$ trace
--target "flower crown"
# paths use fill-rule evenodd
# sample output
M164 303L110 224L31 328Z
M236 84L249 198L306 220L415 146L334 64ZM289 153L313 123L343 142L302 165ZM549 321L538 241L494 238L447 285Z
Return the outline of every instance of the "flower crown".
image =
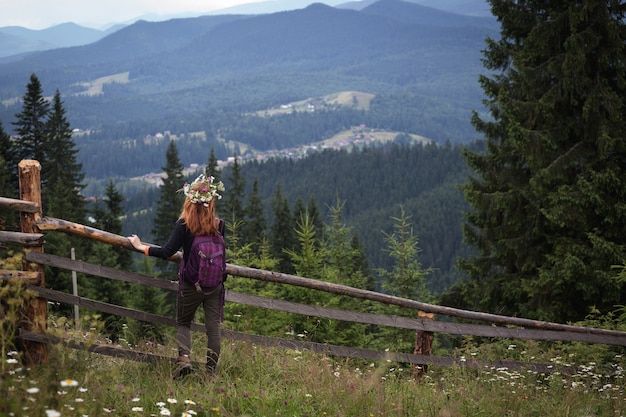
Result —
M207 176L204 174L200 174L191 184L187 183L184 184L182 190L187 198L194 204L202 204L206 207L213 198L221 199L223 197L218 192L223 192L225 189L222 181L214 182L215 178L212 176ZM201 187L197 185L201 183Z

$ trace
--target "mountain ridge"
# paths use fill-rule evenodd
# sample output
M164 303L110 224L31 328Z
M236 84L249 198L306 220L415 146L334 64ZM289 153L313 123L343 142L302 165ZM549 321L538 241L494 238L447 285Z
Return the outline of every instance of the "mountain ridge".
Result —
M157 16L146 15L137 17L129 22L115 22L105 25L106 29L98 29L81 25L74 22L65 22L42 29L31 29L19 26L8 26L0 27L0 59L14 56L18 57L26 53L65 47L84 45L94 42L124 27L142 20L156 22L194 17L222 15L229 14L246 15L265 14L304 8L311 4L311 0L272 0L245 4L224 8L204 13L186 13ZM487 0L407 0L408 2L426 6L431 8L461 15L486 17L491 16ZM361 10L376 2L376 0L365 0L346 2L335 0L320 1L330 6L345 9Z
M15 103L22 96L27 74L36 73L48 95L57 88L61 91L72 125L83 130L92 130L114 125L155 124L157 130L171 130L171 124L209 117L214 112L249 112L308 97L317 97L340 91L355 90L375 94L415 94L438 102L437 106L448 110L443 114L459 113L454 119L469 118L470 110L481 106L481 94L477 81L481 69L480 54L485 37L496 33L494 19L466 18L460 20L454 15L400 0L383 0L360 10L340 9L317 3L306 8L257 16L241 15L222 15L175 19L163 22L140 21L119 30L91 44L32 53L0 66L0 120L9 127L11 118L19 109ZM128 74L123 83L114 82L103 85L97 94L85 95L85 86L116 74ZM471 133L468 120L465 134L458 139L458 131L443 130L438 137L466 141Z

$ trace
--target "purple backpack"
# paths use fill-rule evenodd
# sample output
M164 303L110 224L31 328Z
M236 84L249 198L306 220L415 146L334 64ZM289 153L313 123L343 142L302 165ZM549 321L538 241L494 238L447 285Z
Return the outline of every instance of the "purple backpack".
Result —
M219 232L218 234L207 236L196 236L193 240L187 262L181 260L179 273L182 280L195 286L198 291L202 292L202 287L207 288L216 287L226 279L226 252L224 238Z

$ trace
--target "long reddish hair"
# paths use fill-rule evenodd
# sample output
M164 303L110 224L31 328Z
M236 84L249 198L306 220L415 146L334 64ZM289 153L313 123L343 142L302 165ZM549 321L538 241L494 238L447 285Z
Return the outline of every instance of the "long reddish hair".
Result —
M193 235L214 235L218 233L218 229L219 219L216 214L215 209L215 198L208 202L206 206L202 203L192 203L189 198L186 198L183 205L182 211L179 218L183 220Z

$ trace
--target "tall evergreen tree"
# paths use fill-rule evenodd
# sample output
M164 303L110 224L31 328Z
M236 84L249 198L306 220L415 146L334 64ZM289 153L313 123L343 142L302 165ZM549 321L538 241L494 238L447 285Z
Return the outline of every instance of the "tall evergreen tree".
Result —
M152 234L155 243L161 245L165 243L169 237L173 229L175 223L179 217L184 199L184 195L178 192L183 186L183 171L184 167L179 158L177 148L174 141L170 141L166 153L166 165L162 168L165 173L162 186L160 188L160 196L156 212ZM167 268L168 261L160 261L158 262L163 269L173 270L176 268Z
M15 165L15 172L17 172L17 164L24 159L34 159L43 164L45 157L44 143L46 138L46 123L50 109L50 103L44 98L42 86L37 76L33 72L26 87L27 91L22 98L23 106L21 112L14 116L18 119L13 123L17 137L14 143L14 149L10 163L11 165Z
M487 153L465 152L466 159L476 174L463 189L472 209L467 215L465 233L467 241L478 249L479 254L461 261L460 265L471 278L448 294L443 300L486 311L563 322L583 319L593 306L605 313L626 301L626 282L620 279L613 265L623 265L626 259L626 124L626 45L626 3L619 0L597 1L592 0L551 2L490 0L493 13L501 23L500 40L487 39L484 64L493 75L479 77L492 118L484 119L475 113L472 121L477 130L485 134Z
M273 215L273 221L270 232L270 239L272 250L272 257L279 260L279 271L286 273L293 273L294 269L288 256L284 250L294 250L297 244L294 227L294 222L292 218L287 199L283 196L280 184L279 183L272 197L271 203Z
M244 221L245 213L243 202L243 197L245 189L245 180L241 173L241 168L238 156L234 153L234 160L231 168L229 180L229 185L226 191L226 200L223 206L225 207L225 218L229 221L233 222L240 221ZM244 238L244 242L249 240Z
M212 176L219 181L220 170L219 169L218 160L215 154L214 147L211 147L209 157L207 161L207 164L205 168L205 176Z
M9 164L12 159L10 155L12 143L11 142L10 136L5 132L1 121L0 122L0 196L11 198L17 198L17 191L13 185L11 179L12 169ZM0 208L0 230L4 230L8 228L15 230L18 223L18 217L15 211L7 209Z
M431 302L431 297L425 286L425 277L431 270L423 268L419 259L419 253L418 238L413 232L412 226L409 222L410 216L406 214L404 208L400 207L401 212L399 217L394 217L394 233L385 235L385 240L387 244L386 250L394 261L393 269L389 270L379 269L378 271L382 281L382 288L384 292L396 296L424 302ZM412 348L414 344L415 333L400 328L382 328L378 337L392 343L397 343L398 349L406 351ZM389 314L413 317L417 315L415 311L399 308L395 306L382 307Z
M255 178L252 189L248 199L248 203L245 208L246 217L244 225L244 230L243 234L253 246L258 256L260 253L261 242L265 239L267 226L265 216L265 211L262 199L259 193L258 183L258 179Z
M371 285L372 276L368 270L360 269L364 251L359 247L354 245L351 237L352 229L341 222L341 213L345 202L337 201L335 205L330 207L331 215L331 223L325 226L325 233L321 251L325 260L323 280L362 289L374 289ZM367 330L368 326L361 324L342 321L331 321L327 326L327 331L332 337L332 342L344 345L370 347L371 336ZM348 310L365 312L372 308L370 302L353 298L340 296L332 296L325 305L328 307ZM315 223L312 218L311 223Z
M43 145L42 176L45 180L42 186L42 200L44 212L48 215L84 224L86 217L85 201L80 191L84 188L82 166L77 159L78 151L72 138L72 131L65 115L65 110L58 89L53 97L52 108L45 125L45 141Z
M114 234L121 235L123 231L121 218L124 214L124 209L122 205L124 200L123 196L117 189L113 181L111 179L105 189L104 202L104 207L100 206L99 201L94 212L94 217L96 220L96 227ZM129 269L132 265L132 259L131 252L122 248L112 248L116 254L118 267L125 269Z

